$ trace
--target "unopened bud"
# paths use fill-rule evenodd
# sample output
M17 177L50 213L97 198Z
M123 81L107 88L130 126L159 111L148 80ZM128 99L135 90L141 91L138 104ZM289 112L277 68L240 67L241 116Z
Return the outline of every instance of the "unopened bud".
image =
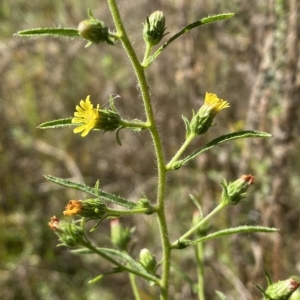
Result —
M222 197L222 200L225 205L235 205L239 203L242 199L246 197L245 193L250 185L254 182L254 176L250 175L243 175L237 180L231 183L227 183L225 179L221 184L223 189Z
M140 251L140 263L150 272L155 274L156 262L155 256L147 249L145 248Z
M70 247L73 247L77 245L80 245L83 240L83 231L82 227L75 225L75 223L69 223L65 221L60 220L54 216L53 216L48 224L51 229L56 233L63 245Z
M165 23L165 17L162 11L156 11L153 13L148 17L147 16L146 23L142 25L144 25L143 32L144 41L152 46L157 45L161 40L165 34L165 28L166 30Z
M290 299L290 297L296 290L300 285L300 282L297 282L295 279L291 278L286 280L277 282L272 284L268 286L267 290L263 292L265 300L285 300Z
M104 23L97 20L93 20L89 19L87 20L81 21L78 26L78 31L81 36L85 39L89 40L93 43L98 43L103 42L108 40L109 34L108 28L104 25Z
M131 231L129 228L123 227L120 223L119 219L114 219L110 221L111 233L111 242L119 248L123 250L126 250L126 248L131 238Z

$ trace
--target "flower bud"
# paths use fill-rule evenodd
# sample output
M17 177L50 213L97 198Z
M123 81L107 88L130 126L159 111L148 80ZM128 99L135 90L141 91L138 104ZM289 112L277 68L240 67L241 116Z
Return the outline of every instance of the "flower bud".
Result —
M48 224L51 229L56 233L63 245L70 247L73 247L77 245L80 245L83 240L83 231L82 227L75 225L75 223L69 223L65 221L60 220L54 216L53 216Z
M71 216L76 215L84 217L91 219L103 219L106 215L106 207L101 200L97 199L89 199L85 200L70 200L65 208L64 215L68 215Z
M264 296L264 299L273 300L286 300L290 298L290 297L300 285L300 282L297 282L295 279L291 278L286 280L277 282L272 284L268 286L267 290L263 292Z
M104 24L104 23L98 20L94 19L90 19L82 21L81 21L78 26L78 32L84 39L88 40L93 43L98 43L107 41L109 38L109 33L108 29Z
M119 219L114 219L110 221L111 231L111 242L115 245L122 250L126 250L126 248L131 238L131 230L128 228L123 227L120 223Z
M231 183L227 183L225 179L221 184L223 189L222 198L222 202L226 205L235 205L239 203L242 199L246 197L245 193L248 188L254 181L254 176L250 175L243 175L237 180Z
M150 272L154 274L155 273L156 265L156 261L155 256L147 249L145 248L140 251L140 263Z
M149 16L151 17L147 17L146 22L146 23L142 25L144 26L143 31L143 37L146 43L147 43L152 46L157 45L161 40L165 34L164 35L165 28L166 30L165 23L165 17L162 11L155 11Z

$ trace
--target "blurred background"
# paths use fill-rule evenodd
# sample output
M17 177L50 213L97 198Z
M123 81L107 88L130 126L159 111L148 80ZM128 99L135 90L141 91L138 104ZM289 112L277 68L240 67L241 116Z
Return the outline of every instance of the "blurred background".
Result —
M210 232L228 227L248 224L276 227L280 229L280 234L256 234L234 236L205 243L205 274L207 299L216 299L215 290L223 291L230 299L260 299L261 295L254 286L253 282L265 287L264 268L269 272L273 280L285 279L300 272L299 216L300 168L299 147L300 119L300 2L296 0L232 1L212 0L193 1L183 0L142 0L140 1L119 1L121 14L130 38L141 60L145 48L142 36L142 23L154 10L162 10L166 17L167 39L187 24L212 14L236 12L235 18L194 29L169 46L147 71L157 120L165 149L165 156L168 161L184 140L185 131L181 115L189 117L203 104L205 92L212 92L230 102L231 108L223 111L214 119L217 124L204 136L194 142L188 151L192 151L218 136L238 130L259 130L269 132L274 136L267 140L242 140L217 146L187 166L169 175L167 195L167 210L172 240L183 234L190 227L195 205L188 199L191 193L200 200L205 214L214 208L221 191L219 183L223 178L233 181L243 174L254 174L257 180L248 193L247 202L228 209L211 221ZM41 27L77 27L78 23L87 18L87 7L113 30L113 25L106 1L1 0L0 5L0 118L0 295L4 300L59 299L90 300L133 299L127 275L108 276L94 285L87 285L87 281L100 274L110 270L111 266L96 256L76 256L64 248L57 248L57 237L49 229L47 223L52 215L63 218L62 212L69 199L83 199L85 195L55 185L45 180L43 175L48 174L92 185L99 179L103 189L135 201L144 195L155 201L156 170L150 136L144 132L138 134L121 131L122 147L118 146L113 133L92 132L85 138L73 134L72 129L50 130L38 130L36 126L46 121L72 116L78 102L90 94L92 102L107 105L110 94L117 94L116 107L124 118L142 118L144 113L131 66L120 44L113 46L101 44L85 48L86 42L80 40L43 38L19 38L12 35L20 30ZM174 267L171 274L170 299L197 299L192 283L197 283L194 250L174 251ZM121 220L123 225L136 227L133 255L137 258L140 249L146 247L160 259L160 244L155 216L140 216ZM104 246L111 246L109 239L109 221L104 221L92 236L95 243ZM143 281L139 281L143 299L157 299L157 290Z

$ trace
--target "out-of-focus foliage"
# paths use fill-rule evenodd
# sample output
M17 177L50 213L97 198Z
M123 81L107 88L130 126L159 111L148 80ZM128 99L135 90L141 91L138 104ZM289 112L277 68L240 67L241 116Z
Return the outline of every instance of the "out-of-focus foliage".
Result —
M268 131L275 136L267 146L265 141L250 144L243 141L218 147L170 176L167 205L169 223L173 224L170 233L175 239L189 227L194 207L189 198L190 192L201 199L205 213L212 208L220 191L218 184L222 178L236 179L241 172L255 174L257 183L252 190L254 197L242 207L234 207L212 224L211 229L219 229L231 225L252 224L280 227L281 233L268 238L260 235L239 236L206 243L206 291L208 299L216 297L215 290L220 290L233 299L259 299L260 295L251 283L264 284L263 267L267 268L274 280L287 278L291 274L298 274L300 270L298 259L299 247L299 172L300 162L298 153L299 117L299 43L295 47L294 58L289 47L292 19L296 17L295 30L299 32L300 9L297 0L279 1L206 0L202 1L153 1L120 1L120 8L127 29L141 60L144 51L142 22L155 10L162 10L166 17L167 32L175 33L187 24L210 14L237 12L237 16L229 21L201 27L185 35L169 47L147 71L167 158L176 152L184 137L184 126L180 115L191 116L191 110L200 108L206 91L213 92L230 102L231 108L221 115L206 139L195 142L195 149L219 135L239 129ZM59 187L45 181L43 173L93 184L99 179L104 190L135 200L144 192L149 199L153 199L156 173L149 136L145 133L120 132L122 146L118 147L113 134L93 132L85 139L73 134L72 129L38 130L36 126L49 120L69 117L73 115L76 104L90 94L93 103L108 104L110 94L121 95L116 101L118 111L126 118L139 117L142 113L141 101L130 65L120 45L94 45L86 49L84 41L46 38L30 39L13 37L14 32L25 29L46 26L76 27L80 21L86 18L86 9L90 8L96 17L104 21L109 27L113 25L105 1L1 0L0 5L0 118L0 289L1 299L89 299L132 299L127 277L120 275L108 277L97 283L87 286L87 281L111 267L97 257L81 257L71 254L63 248L54 248L58 241L46 224L52 215L61 216L68 199L81 199L83 194ZM171 286L171 299L197 299L187 279L196 280L192 249L185 252L175 252ZM155 254L159 240L155 234L156 222L152 216L121 220L131 226L136 225L136 258L140 249L146 247ZM104 221L93 236L103 246L108 245L109 223ZM286 129L277 127L289 101L293 101L296 107L291 110ZM286 82L293 84L293 93L289 94L284 78L292 71L298 75ZM141 282L140 287L144 292L143 299L151 299L152 288ZM287 183L284 190L280 184L280 178ZM251 122L250 113L258 123ZM189 270L183 275L180 270ZM285 134L286 142L280 137Z

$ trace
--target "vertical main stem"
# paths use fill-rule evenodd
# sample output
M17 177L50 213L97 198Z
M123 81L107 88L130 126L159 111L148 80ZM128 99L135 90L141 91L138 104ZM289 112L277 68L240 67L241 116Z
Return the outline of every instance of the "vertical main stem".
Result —
M154 146L157 163L158 173L157 207L158 208L157 212L158 222L161 238L163 254L162 272L160 288L161 288L161 300L168 300L169 275L170 271L170 263L171 249L166 220L164 198L165 194L166 176L167 170L166 170L162 144L158 131L154 117L148 85L145 75L143 66L140 63L130 41L129 40L121 19L117 5L115 0L107 0L117 31L117 33L130 60L137 78L140 90L144 104L147 121L152 138Z

